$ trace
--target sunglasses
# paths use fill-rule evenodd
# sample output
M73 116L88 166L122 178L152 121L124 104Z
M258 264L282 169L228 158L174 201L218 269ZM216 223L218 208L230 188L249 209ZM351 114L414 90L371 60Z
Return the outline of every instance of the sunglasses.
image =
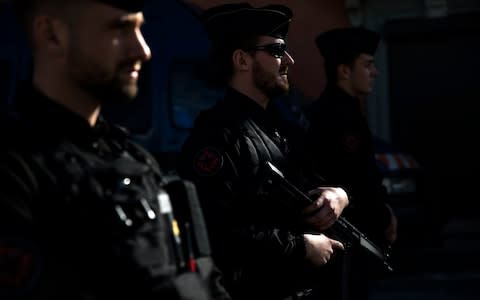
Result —
M252 47L253 48L246 49L246 51L264 51L268 53L272 56L276 58L283 58L287 50L287 45L284 43L274 43L272 44L260 45Z

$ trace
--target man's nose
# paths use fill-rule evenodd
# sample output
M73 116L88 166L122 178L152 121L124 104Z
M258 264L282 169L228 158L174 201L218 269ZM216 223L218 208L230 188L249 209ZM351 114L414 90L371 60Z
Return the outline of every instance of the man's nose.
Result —
M147 61L151 59L151 51L140 30L137 30L135 37L134 45L132 48L131 56L135 58L136 59L143 61Z

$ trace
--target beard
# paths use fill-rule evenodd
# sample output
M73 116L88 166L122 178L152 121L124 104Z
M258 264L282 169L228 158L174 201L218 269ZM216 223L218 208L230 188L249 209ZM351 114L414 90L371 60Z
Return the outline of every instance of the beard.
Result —
M136 63L131 61L126 61L118 64L112 68L106 63L98 62L81 51L81 47L72 47L68 59L68 68L69 74L77 86L102 104L115 103L129 103L137 96L138 88L137 79L126 79L121 77L120 74L124 73Z
M266 70L255 60L253 67L253 82L256 87L271 99L288 93L289 89L289 84L288 79L281 77L277 74L273 74L273 73ZM281 66L279 72L281 74L286 73L288 67Z
M91 95L97 99L103 104L116 103L128 103L132 102L135 98L138 92L137 82L130 82L126 83L114 77L104 77L96 78L92 77L88 78L87 76L86 80L79 81L80 86Z

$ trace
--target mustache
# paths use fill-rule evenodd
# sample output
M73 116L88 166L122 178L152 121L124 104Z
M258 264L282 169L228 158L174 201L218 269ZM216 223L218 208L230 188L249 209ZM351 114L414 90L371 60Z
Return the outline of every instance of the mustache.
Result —
M118 71L129 70L133 70L138 72L140 71L143 63L137 60L128 60L130 61L125 61L118 64L117 69Z
M288 66L280 66L279 73L282 75L287 75L288 73Z

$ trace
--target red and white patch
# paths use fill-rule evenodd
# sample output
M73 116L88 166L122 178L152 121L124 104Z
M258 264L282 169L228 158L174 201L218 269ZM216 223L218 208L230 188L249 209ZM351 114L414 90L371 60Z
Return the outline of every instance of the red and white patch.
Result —
M344 137L342 143L343 143L343 147L346 152L354 152L358 151L361 145L361 140L358 136L352 135L348 135Z
M42 259L39 254L38 250L29 242L20 238L5 238L0 235L0 299L5 291L7 295L10 293L25 293L32 287L35 281L39 280L38 276L40 275Z
M194 158L194 169L199 175L204 176L211 176L216 174L222 168L223 164L223 157L221 153L217 149L210 147L205 147L197 152Z

